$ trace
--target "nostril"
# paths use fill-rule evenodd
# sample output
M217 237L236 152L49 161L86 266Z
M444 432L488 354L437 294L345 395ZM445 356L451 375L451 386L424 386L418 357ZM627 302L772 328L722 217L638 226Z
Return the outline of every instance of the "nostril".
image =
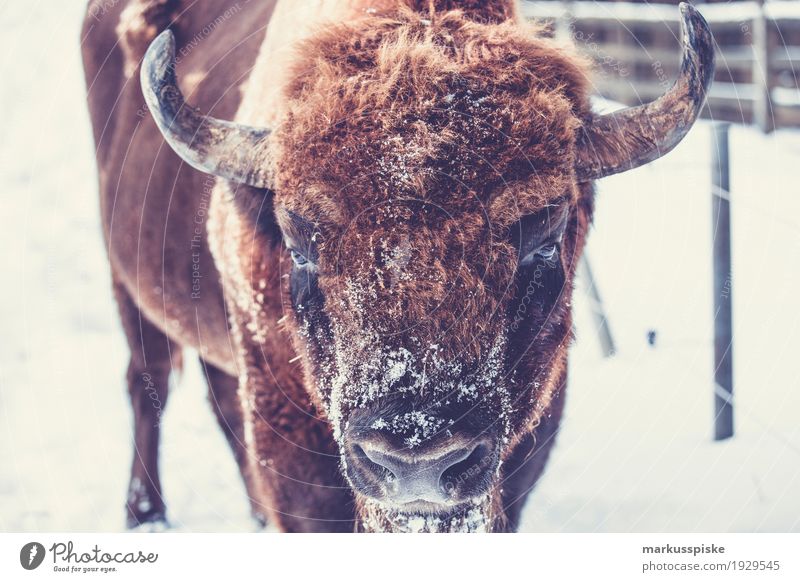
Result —
M359 445L355 443L353 450L356 457L361 463L366 471L370 472L377 479L390 484L396 482L396 476L388 467L376 461Z
M492 450L487 444L482 443L477 445L467 457L445 469L440 478L440 486L451 498L458 492L466 492L480 487L474 487L486 479L487 471L491 464Z
M347 473L354 487L363 495L397 504L424 502L439 504L452 504L483 495L491 485L493 472L497 459L496 450L488 439L481 439L477 444L460 435L434 446L420 447L413 449L393 448L378 435L370 439L350 440Z

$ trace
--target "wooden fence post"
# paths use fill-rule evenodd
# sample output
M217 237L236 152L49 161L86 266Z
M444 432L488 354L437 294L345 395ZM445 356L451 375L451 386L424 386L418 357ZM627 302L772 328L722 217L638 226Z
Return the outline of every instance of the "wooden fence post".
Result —
M573 24L572 5L572 0L561 0L562 11L560 15L556 20L555 25L555 38L559 41L568 44L572 44L573 40L573 32L572 28Z

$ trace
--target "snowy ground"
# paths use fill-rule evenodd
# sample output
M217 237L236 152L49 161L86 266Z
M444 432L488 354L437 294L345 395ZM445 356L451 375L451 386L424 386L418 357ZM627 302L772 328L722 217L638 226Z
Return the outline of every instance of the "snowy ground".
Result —
M578 341L574 348L565 426L547 474L527 506L523 526L530 531L800 531L800 378L795 360L800 350L799 316L795 299L800 282L800 192L793 177L800 165L800 132L780 132L769 139L742 127L732 130L736 400L737 437L725 443L711 443L712 389L710 257L709 134L706 125L699 127L674 153L647 168L605 180L600 187L595 229L588 246L620 353L612 359L602 359L582 290L576 299ZM92 144L84 102L78 43L82 1L57 2L6 2L0 9L4 33L0 38L0 106L5 127L0 134L0 179L4 185L0 242L4 255L0 331L0 530L119 530L131 450L129 409L123 379L127 353L113 305L99 227ZM235 465L205 401L205 389L198 369L190 365L167 406L162 462L165 492L175 527L189 531L247 531L252 529ZM658 344L652 349L645 340L648 329L658 330Z

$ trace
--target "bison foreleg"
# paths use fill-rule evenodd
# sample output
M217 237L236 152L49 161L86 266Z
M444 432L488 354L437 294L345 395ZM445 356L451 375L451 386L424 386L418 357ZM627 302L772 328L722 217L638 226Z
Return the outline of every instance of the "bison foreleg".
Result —
M209 388L208 397L217 418L219 424L232 450L243 479L254 519L263 526L266 522L266 511L258 502L249 461L248 460L243 427L243 410L238 394L239 380L208 363L201 360L203 368Z
M131 528L147 523L166 521L166 507L163 499L158 467L159 442L161 422L167 398L170 370L180 368L182 357L181 349L167 338L157 327L144 317L126 290L116 281L114 288L125 333L131 352L130 362L127 373L127 379L134 419L134 451L126 506L127 510L127 526Z

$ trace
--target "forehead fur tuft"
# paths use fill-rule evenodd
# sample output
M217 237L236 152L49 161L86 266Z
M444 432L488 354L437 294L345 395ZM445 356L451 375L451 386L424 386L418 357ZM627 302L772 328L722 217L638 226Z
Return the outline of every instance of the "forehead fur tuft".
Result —
M492 1L482 0L401 0L402 4L415 11L435 18L437 13L457 9L475 21L486 23L500 23L517 17L516 0L496 0Z
M509 222L570 191L576 129L588 113L587 84L583 61L541 36L539 30L510 21L487 24L472 19L463 11L436 12L431 18L404 7L392 13L367 16L359 20L326 28L300 47L292 79L285 91L287 114L277 136L277 190L280 201L295 209L344 224L368 206L387 199L411 198L432 203L455 215L491 211L490 219Z

